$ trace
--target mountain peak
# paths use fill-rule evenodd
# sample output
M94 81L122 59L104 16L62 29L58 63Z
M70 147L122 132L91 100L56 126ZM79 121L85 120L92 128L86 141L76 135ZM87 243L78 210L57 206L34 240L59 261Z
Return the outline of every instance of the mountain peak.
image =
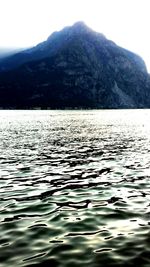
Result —
M72 26L68 27L73 31L79 33L84 32L89 33L87 32L92 32L94 31L83 22L85 21L77 21L79 22L75 22Z
M75 22L73 25L69 26L66 27L61 30L61 31L55 33L63 33L71 35L73 34L74 35L79 34L92 32L93 30L88 27L83 21L77 21L79 22Z
M95 36L99 36L100 38L105 40L106 38L104 34L100 33L97 32L93 30L93 29L86 25L84 21L79 21L75 22L72 26L68 27L67 28L71 34L76 34L74 35L78 34L76 35L80 34L78 35L83 34L91 34Z
M19 108L33 107L52 108L72 108L76 107L83 108L133 108L150 107L150 79L147 73L144 61L137 55L118 46L114 43L106 38L101 34L96 32L91 29L82 21L78 21L71 26L63 28L62 30L54 33L45 41L32 48L10 57L0 63L0 68L3 72L0 73L0 106L6 108L12 107Z
M86 29L89 27L83 22L85 21L79 21L75 22L72 26L74 28L81 28Z

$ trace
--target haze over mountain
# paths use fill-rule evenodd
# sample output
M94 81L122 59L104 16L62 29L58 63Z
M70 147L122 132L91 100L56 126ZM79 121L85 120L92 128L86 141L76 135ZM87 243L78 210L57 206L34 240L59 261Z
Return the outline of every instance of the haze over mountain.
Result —
M26 49L20 48L10 48L0 47L0 60L5 59L5 58L13 55Z
M8 57L0 62L0 106L3 108L32 108L36 107L47 108L140 108L145 108L150 107L150 77L147 72L145 64L141 57L125 49L118 46L113 42L109 40L102 34L93 31L82 22L78 22L70 27L66 27L62 30L58 32L54 32L46 41L41 43L34 47Z

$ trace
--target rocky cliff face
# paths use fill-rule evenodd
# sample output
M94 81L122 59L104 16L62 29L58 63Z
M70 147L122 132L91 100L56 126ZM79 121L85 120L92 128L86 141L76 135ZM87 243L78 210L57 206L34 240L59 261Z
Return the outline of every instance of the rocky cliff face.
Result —
M95 32L90 29L82 22L78 22L71 27L67 27L61 31L53 33L46 41L33 48L8 58L0 64L1 73L0 74L0 107L30 108L35 107L50 108L137 108L150 107L150 78L147 72L144 61L137 55L118 46L113 42L109 40L103 35Z

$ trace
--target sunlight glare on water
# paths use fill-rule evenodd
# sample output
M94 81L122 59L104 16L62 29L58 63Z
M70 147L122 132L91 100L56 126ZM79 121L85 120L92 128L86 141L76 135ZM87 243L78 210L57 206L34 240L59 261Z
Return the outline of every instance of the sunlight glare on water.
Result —
M150 110L99 110L31 111L1 110L0 115L0 232L0 267L19 266L40 266L67 267L71 266L110 267L122 266L127 267L132 266L150 267L150 172Z

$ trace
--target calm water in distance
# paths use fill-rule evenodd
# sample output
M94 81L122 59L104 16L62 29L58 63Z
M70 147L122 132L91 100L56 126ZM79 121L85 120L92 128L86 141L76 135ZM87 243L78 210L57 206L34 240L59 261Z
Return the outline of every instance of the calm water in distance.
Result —
M1 110L0 115L0 267L26 266L79 267L126 267L132 266L150 267L150 110L108 110L66 111L7 111Z

